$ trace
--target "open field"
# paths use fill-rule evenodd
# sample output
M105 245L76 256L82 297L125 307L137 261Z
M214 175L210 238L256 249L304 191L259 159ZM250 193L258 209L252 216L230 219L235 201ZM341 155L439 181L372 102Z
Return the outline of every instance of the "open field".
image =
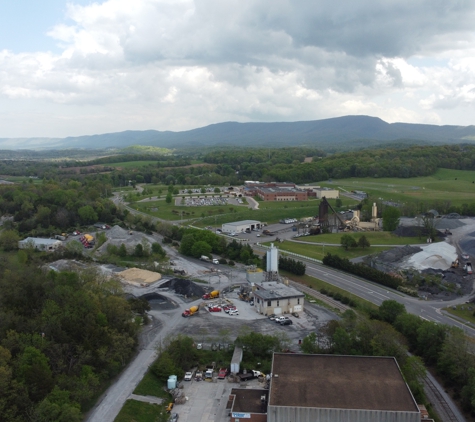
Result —
M154 396L163 398L165 402L169 402L171 398L170 394L164 390L162 382L149 370L134 390L134 394L138 395L149 396Z
M125 403L117 417L115 418L114 422L156 422L159 415L164 406L159 405L147 403L129 399Z
M145 161L133 161L114 163L110 163L104 164L105 166L115 168L128 168L126 169L144 167L150 165L156 165L157 161L158 160L149 160Z
M341 236L348 233L356 239L358 239L363 235L365 235L371 245L401 245L420 244L425 243L425 239L420 239L416 237L403 237L397 236L390 232L363 232L335 233L323 234L315 236L308 236L298 239L307 242L335 244L340 244Z
M349 191L356 190L363 190L373 197L381 198L385 200L401 202L418 201L451 201L452 204L459 205L475 201L475 171L468 171L445 169L438 169L433 176L403 179L401 178L358 178L335 180L331 182L322 182L320 185L330 187L340 187Z
M474 313L475 307L473 304L465 304L463 305L458 305L454 307L457 309L453 309L453 307L445 308L443 309L448 313L463 319L467 321L467 322L475 325L475 317Z
M278 248L282 251L287 251L312 258L322 260L325 254L329 253L337 255L341 257L351 259L375 253L378 253L391 248L390 246L374 247L373 246L363 249L358 247L347 251L342 246L332 246L316 245L314 246L307 244L286 241L278 244ZM270 242L264 244L270 247Z

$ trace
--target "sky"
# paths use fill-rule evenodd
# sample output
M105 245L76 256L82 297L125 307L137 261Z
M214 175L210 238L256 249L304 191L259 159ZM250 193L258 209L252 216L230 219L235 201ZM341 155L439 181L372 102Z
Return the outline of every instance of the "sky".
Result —
M147 129L182 131L225 121L258 122L315 120L348 115L367 115L379 117L385 121L445 125L473 125L475 121L475 3L471 0L338 0L105 0L0 0L0 138L35 137L62 137Z

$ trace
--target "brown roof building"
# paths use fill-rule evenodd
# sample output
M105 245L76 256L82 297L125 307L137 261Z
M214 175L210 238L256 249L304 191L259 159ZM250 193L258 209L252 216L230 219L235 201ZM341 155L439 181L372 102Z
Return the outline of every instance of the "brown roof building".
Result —
M288 354L274 354L272 369L272 378L270 386L268 412L268 422L316 422L320 421L331 422L419 422L421 418L419 409L408 387L405 382L395 359L391 357L378 357Z
M248 422L266 422L267 418L267 407L268 391L263 389L242 389L236 388L231 391L228 402L228 407L230 410L230 422L235 422L245 420Z

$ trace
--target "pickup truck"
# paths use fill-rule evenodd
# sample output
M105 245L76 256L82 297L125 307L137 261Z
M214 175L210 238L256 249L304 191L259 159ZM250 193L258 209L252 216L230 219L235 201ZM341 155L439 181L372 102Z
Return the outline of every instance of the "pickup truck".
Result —
M184 381L191 381L193 376L192 372L188 371L189 372L186 372L184 377Z
M198 381L202 381L203 377L203 375L202 371L197 371L195 375L195 380Z
M251 371L245 374L238 374L238 378L239 377L241 381L251 380L252 379L257 378L262 376L263 377L265 376L262 372L254 370L251 370Z

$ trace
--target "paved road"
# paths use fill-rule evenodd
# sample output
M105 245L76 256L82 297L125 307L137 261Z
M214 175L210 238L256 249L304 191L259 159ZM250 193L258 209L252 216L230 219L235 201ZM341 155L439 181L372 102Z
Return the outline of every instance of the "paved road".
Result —
M468 296L463 297L450 301L425 301L410 297L401 293L339 271L323 265L308 261L307 264L307 274L334 285L371 302L379 306L385 300L395 300L405 305L407 312L417 315L424 319L431 321L461 328L470 336L475 337L475 329L466 324L456 320L446 315L442 312L442 308L457 304L464 303L468 300Z
M154 321L154 324L162 324L162 329L157 332L153 340L143 348L123 372L114 384L110 387L85 420L88 422L112 422L117 416L125 402L132 394L134 390L145 374L149 367L157 357L157 347L161 341L171 334L177 332L180 326L185 324L186 320L180 316L183 306L181 306L176 309L171 311L161 312L164 317L161 321ZM177 302L184 303L179 297L173 294L173 300ZM195 303L187 303L186 306L191 306ZM159 292L166 297L166 292Z

